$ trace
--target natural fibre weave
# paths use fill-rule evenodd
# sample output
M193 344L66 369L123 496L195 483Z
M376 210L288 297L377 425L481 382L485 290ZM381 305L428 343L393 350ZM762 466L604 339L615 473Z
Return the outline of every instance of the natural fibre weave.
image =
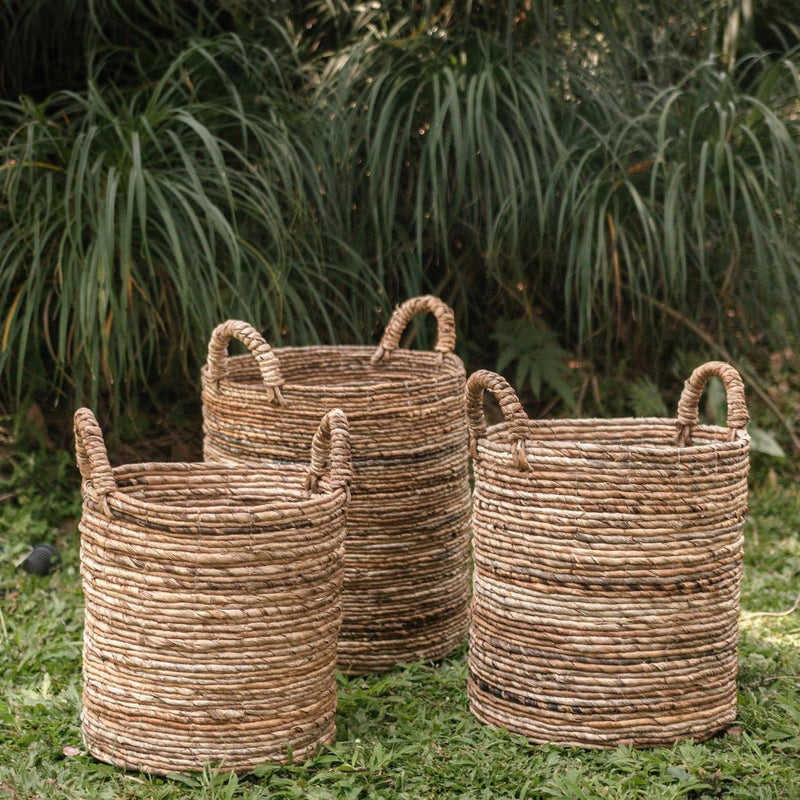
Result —
M97 758L123 767L155 773L201 769L209 762L226 770L243 771L263 762L302 758L335 738L336 642L341 622L341 590L350 462L345 414L335 409L324 418L313 441L311 467L261 464L257 468L215 464L151 463L110 467L102 433L91 411L82 408L75 415L76 451L82 476L81 569L85 606L82 732L89 751Z
M343 623L339 643L339 665L345 672L358 673L382 671L402 662L440 659L465 639L468 624L470 496L463 363L454 355L455 329L452 310L439 299L428 295L407 300L394 311L378 348L362 346L271 347L249 324L234 320L222 324L212 332L203 380L204 456L208 461L247 462L264 458L295 462L305 459L313 421L333 405L346 411L350 427L354 473L348 519L343 596ZM397 346L409 321L420 313L433 313L439 330L434 352L414 351ZM232 337L244 343L250 353L228 357L227 350Z
M750 443L742 382L735 370L720 361L699 366L686 383L676 419L602 419L529 421L509 384L497 374L481 371L469 377L467 405L474 458L474 592L470 638L468 687L472 712L482 721L508 728L535 741L595 747L668 745L683 737L704 739L725 728L735 718L739 602ZM706 381L715 374L724 380L728 399L728 428L698 424L697 403ZM496 395L506 420L486 430L482 407L484 389Z

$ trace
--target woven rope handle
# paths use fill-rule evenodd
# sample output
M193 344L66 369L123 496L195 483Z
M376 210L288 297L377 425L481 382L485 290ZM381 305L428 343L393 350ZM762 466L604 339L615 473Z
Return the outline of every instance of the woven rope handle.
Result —
M319 426L312 439L310 464L306 480L306 488L312 492L317 491L320 478L324 475L327 469L329 473L329 482L333 490L344 488L349 495L349 486L352 480L352 467L349 429L346 415L341 409L331 409L322 419Z
M677 446L691 446L693 431L699 420L698 409L700 397L709 379L715 376L722 380L727 396L727 425L729 429L729 441L736 439L737 432L744 429L749 421L749 415L746 407L744 385L737 370L725 362L713 361L697 367L686 382L678 404L677 418L678 422Z
M466 386L466 405L470 442L470 452L473 458L477 458L477 442L486 436L487 431L483 408L484 390L490 391L498 401L512 439L512 459L516 467L521 470L529 469L526 450L527 428L528 418L514 390L502 376L486 370L478 370L469 377Z
M101 509L106 516L110 516L108 498L117 488L108 457L102 431L92 411L87 408L79 408L74 415L74 431L76 446L76 459L84 484L90 483L97 497Z
M380 343L371 360L373 364L378 364L394 350L398 348L400 339L407 326L412 318L422 313L433 313L437 321L437 340L433 350L443 355L454 351L456 338L454 314L451 308L440 299L431 294L412 298L396 307L387 325Z
M270 346L259 332L250 324L237 320L227 320L214 329L209 340L207 362L208 376L216 385L227 376L227 351L231 339L236 338L247 347L257 363L266 390L268 401L276 405L285 405L281 390L284 383L281 373L279 361Z

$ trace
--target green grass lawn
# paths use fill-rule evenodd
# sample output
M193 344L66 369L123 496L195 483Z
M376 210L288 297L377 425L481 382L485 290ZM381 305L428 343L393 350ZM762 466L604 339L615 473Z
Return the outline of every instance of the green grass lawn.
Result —
M97 762L83 750L79 726L82 612L78 559L76 471L67 453L43 466L40 460L18 461L15 497L6 499L0 510L0 792L2 800L76 799L147 800L262 798L595 798L800 798L800 612L775 615L792 607L800 590L800 490L792 476L755 480L746 532L746 564L742 598L738 720L731 732L700 745L685 740L668 749L596 751L533 745L507 731L487 728L470 715L466 693L466 647L438 666L413 664L378 677L339 679L338 742L302 765L266 766L247 776L207 773L159 778L129 772ZM44 541L56 543L63 555L62 567L49 577L32 577L14 566L32 542Z

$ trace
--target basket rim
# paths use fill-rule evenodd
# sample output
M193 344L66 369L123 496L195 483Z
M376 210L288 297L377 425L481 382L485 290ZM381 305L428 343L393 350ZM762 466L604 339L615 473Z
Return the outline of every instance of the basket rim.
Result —
M281 392L294 391L305 393L314 393L333 388L345 390L356 389L361 393L366 388L376 390L430 384L441 376L419 376L416 370L410 369L407 375L387 376L386 380L370 382L301 382L286 380L281 384ZM280 361L281 355L303 354L313 352L323 356L336 356L343 362L347 360L358 361L365 359L370 370L381 369L380 365L376 366L369 364L376 347L368 345L299 345L274 347L270 349ZM392 361L402 359L407 362L420 359L429 362L443 375L447 373L446 377L457 376L466 378L466 369L460 357L453 352L443 353L433 351L398 348L382 363L390 365ZM256 370L254 377L258 375L256 363L249 352L226 357L236 363L252 360ZM201 369L201 377L205 388L213 388L213 383L208 376L209 368L206 362ZM234 387L239 387L252 385L226 376L218 382Z
M264 463L227 464L212 462L140 462L112 466L112 474L118 482L116 490L108 495L109 506L123 513L148 515L159 509L182 515L184 519L173 521L176 528L192 528L198 525L226 525L240 520L243 514L248 515L254 523L266 522L271 524L282 516L308 516L308 512L323 513L336 513L338 506L346 504L349 493L345 487L337 487L311 493L303 487L303 479L308 469L296 464L281 464L282 474L297 472L297 486L270 486L250 481L238 483L242 489L252 490L254 496L267 498L265 502L232 505L222 486L216 496L213 487L205 497L214 500L218 496L219 505L206 509L190 509L167 500L149 501L131 496L127 490L146 489L148 475L184 477L189 475L224 474L228 479L227 485L236 485L235 476L277 475L275 469L265 469ZM184 493L188 498L194 490L190 485L163 487L164 492ZM143 481L134 486L126 486L124 482L131 472L141 473ZM96 494L89 480L89 494ZM153 491L159 491L162 487L152 486ZM325 506L330 506L330 512L325 512ZM159 524L154 517L153 524Z
M684 446L677 445L674 440L679 424L677 418L657 417L618 417L614 418L598 418L528 419L526 426L530 434L532 429L551 428L556 434L558 428L586 428L585 438L573 435L563 438L544 439L529 435L525 438L526 449L536 454L549 455L555 450L573 449L580 452L625 453L645 456L658 453L663 455L670 452L686 454L689 459L693 453L704 454L722 449L739 450L749 450L751 438L746 429L736 430L734 440L719 439L720 435L729 435L732 429L725 426L706 424L697 424L692 431L696 434L713 436L713 440ZM671 436L669 441L650 443L627 441L600 440L594 434L623 427L649 427L653 438L669 430ZM508 421L502 421L488 427L486 434L477 440L478 451L494 452L502 448L507 449L512 437L507 435L511 426ZM651 431L656 425L663 431Z

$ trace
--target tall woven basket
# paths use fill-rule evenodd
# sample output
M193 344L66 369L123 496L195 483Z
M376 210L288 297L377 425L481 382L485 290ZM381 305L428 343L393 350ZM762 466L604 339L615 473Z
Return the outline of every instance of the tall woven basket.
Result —
M213 330L208 349L208 360L202 372L205 459L242 463L267 458L294 462L305 457L309 432L323 411L335 405L347 413L352 439L353 479L346 548L342 630L339 641L339 665L345 671L360 673L384 670L404 661L440 659L466 638L468 624L470 492L468 470L468 444L464 400L465 374L463 364L453 353L455 337L452 309L434 296L412 298L395 309L378 348L363 346L321 346L272 348L247 322L227 321ZM400 337L412 317L423 312L437 316L438 336L434 353L399 348ZM242 341L251 352L234 356L226 355L232 338Z
M210 761L229 771L244 771L262 762L302 757L334 739L336 639L340 627L346 506L351 473L347 421L342 411L334 410L324 417L312 441L310 467L265 464L256 468L214 464L150 463L110 467L102 434L91 411L82 408L75 414L76 457L82 476L81 569L85 606L82 731L88 750L99 759L128 768L155 773L200 769Z
M467 406L474 461L474 593L470 639L468 687L472 712L483 722L504 726L538 743L551 742L591 747L668 745L681 738L706 739L735 720L738 616L750 443L742 382L733 367L712 361L693 371L680 398L677 420L652 418L529 421L509 384L498 375L481 370L470 377L467 387ZM698 424L698 400L709 377L720 376L728 396L728 428ZM506 420L487 430L481 405L486 389L497 397Z

